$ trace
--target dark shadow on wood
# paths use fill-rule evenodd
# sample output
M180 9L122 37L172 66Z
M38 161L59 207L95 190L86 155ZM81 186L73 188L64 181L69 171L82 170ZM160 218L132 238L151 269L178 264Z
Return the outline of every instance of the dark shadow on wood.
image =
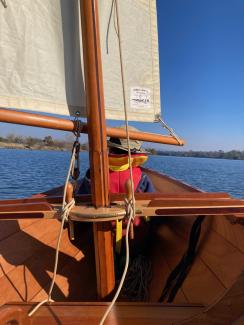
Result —
M47 294L51 283L51 277L47 272L53 272L54 266L55 251L57 234L51 242L47 245L21 229L17 221L2 221L6 230L8 224L11 229L6 237L0 243L0 253L7 263L16 267L8 270L2 264L1 267L3 275L0 278L0 283L5 278L16 292L15 300L22 301L30 301L40 290L41 288L31 289L31 283L35 282L29 274L28 280L26 273L30 273ZM58 301L62 301L67 300L71 301L94 300L96 297L96 281L94 261L94 250L91 224L79 224L75 226L75 233L76 239L73 243L75 247L79 249L74 255L80 254L79 260L60 251L59 258L58 274L65 278L65 285L69 287L67 298L62 291L62 281L54 286L52 298ZM23 265L23 269L17 270L17 267ZM19 279L23 276L23 281L13 281ZM50 243L54 247L49 247Z

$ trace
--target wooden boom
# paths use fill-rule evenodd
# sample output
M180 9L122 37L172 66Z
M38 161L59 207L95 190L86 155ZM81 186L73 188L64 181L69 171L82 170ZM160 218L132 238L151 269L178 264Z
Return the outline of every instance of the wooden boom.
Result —
M60 118L44 115L31 113L12 110L0 108L0 122L16 124L53 129L65 131L69 131L74 132L76 129L76 122L71 120ZM178 140L171 136L161 135L151 133L141 132L129 131L129 135L130 139L134 139L149 142L165 144L182 146L185 142L181 139ZM116 128L106 127L106 135L109 137L113 137L126 138L126 134L125 130ZM88 127L86 123L83 123L80 129L80 133L88 133Z

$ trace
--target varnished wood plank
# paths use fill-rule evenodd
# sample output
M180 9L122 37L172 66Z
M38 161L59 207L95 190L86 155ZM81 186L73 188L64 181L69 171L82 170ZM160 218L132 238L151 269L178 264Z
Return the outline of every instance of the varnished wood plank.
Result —
M244 268L244 254L223 237L214 231L212 227L213 221L209 217L204 220L202 225L201 238L198 251L198 255L201 259L218 278L221 282L226 288L230 287L242 271ZM187 228L189 228L186 223L179 221L178 226L176 232L186 240L189 236L189 233L187 233Z
M60 222L52 220L39 220L41 221L32 224L23 231L18 232L13 235L8 237L0 242L0 262L5 273L7 273L11 270L17 265L21 264L31 256L39 249L46 246L45 245L46 240L50 242L51 239L53 239L52 234L56 237L59 229ZM0 276L4 275L0 270Z
M217 298L225 289L225 288L214 273L211 271L199 257L196 257L193 265L188 275L183 284L182 289L186 297L190 303L198 303L207 304ZM162 253L169 266L173 270L178 263L182 257L187 247L188 243L188 238L183 238L175 231L177 223L171 225L170 221L166 224L161 225L158 229L158 239L156 239L161 241Z
M71 259L67 260L65 264L64 263L60 264L58 270L58 274L56 278L55 285L52 295L52 298L56 301L95 301L97 296L96 289L96 276L94 258L93 254L88 255L84 256L82 252L80 252ZM41 288L31 300L37 302L41 301L46 299L48 290L50 286L50 281Z
M158 192L146 193L135 193L135 198L137 201L142 200L149 200L147 201L155 200L176 199L204 199L208 198L223 199L227 199L231 198L229 194L216 192L217 193L199 192L187 192L181 191L183 192L171 193L162 193ZM113 193L114 194L110 194L110 199L112 202L117 201L123 201L124 199L124 195L126 194L116 193L117 194ZM167 189L167 184L162 183L162 188L166 187ZM81 196L77 196L77 200L83 199Z
M189 198L191 199L184 198L180 198L156 199L151 201L148 206L151 207L184 207L225 207L244 206L244 201L242 200L233 199L225 198L224 199L220 198L219 199L213 198L207 198L203 197L201 198Z
M228 206L224 207L220 206L207 207L209 206L203 207L192 207L194 206L188 207L183 206L179 207L167 207L163 208L161 207L155 210L156 215L161 216L174 216L187 215L191 216L206 215L220 215L218 216L227 215L238 215L239 219L244 217L244 205L240 205L242 206ZM148 212L146 208L144 212Z
M24 219L22 220L0 220L0 241L8 237L21 230L23 230L30 225L35 222L38 222L38 220L32 219Z
M194 306L190 305L179 305L173 306L158 304L147 304L139 303L135 304L131 303L129 304L117 303L108 318L105 324L118 324L133 325L138 324L146 325L153 324L157 325L161 324L168 325L175 321L179 321L183 319L188 318L200 312L204 307L197 305ZM74 324L98 324L108 304L99 304L95 303L85 304L76 304L72 303L60 304L56 303L49 306L45 306L41 307L31 320L33 325L50 324L48 325L59 324L65 325ZM22 305L18 306L24 311L24 316L27 314L31 307L31 305ZM0 309L0 320L1 318L1 313L7 308L15 307L17 306L12 304Z
M172 270L169 266L164 256L165 256L165 249L164 245L161 245L161 241L155 240L152 244L152 273L153 275L149 290L149 296L150 302L158 302L158 300L161 294L166 282L169 275ZM174 300L174 303L187 303L188 301L185 296L181 289L180 289L177 294Z
M20 265L18 265L4 276L0 278L0 287L6 294L0 296L0 304L12 301L29 301L40 291L47 286L46 296L50 285L53 272L56 243L56 239L52 238L52 242L47 245L43 245L29 258ZM60 249L60 253L58 273L61 276L67 278L67 273L62 273L62 269L67 263L74 270L73 264L78 268L79 264L79 260L73 257L74 253L78 251L78 249L70 249L69 245L73 245L69 242L67 230L63 233L63 240ZM57 295L61 296L63 300L66 299L67 293L62 286L58 288L55 284L54 290ZM71 281L67 282L72 282L69 287L75 286L71 277Z
M25 203L7 204L1 204L0 207L0 213L5 212L31 211L50 211L52 210L52 206L48 203L44 202L35 202L33 203Z
M1 324L11 324L11 323L23 325L23 324L27 325L31 324L31 321L26 312L21 308L17 306L9 306L0 311L0 320Z
M169 198L184 198L188 199L195 198L230 198L230 195L226 193L216 192L217 193L199 192L188 192L184 191L179 193L161 193L157 192L149 193L135 193L135 198L138 200L166 199ZM28 198L20 199L4 200L0 200L0 210L2 205L9 204L19 204L39 202L58 203L62 203L62 195L57 195L54 191L54 194L50 195L44 194L33 196ZM81 202L85 203L90 203L92 199L90 195L79 195L81 194L75 196L76 202L81 203ZM109 195L111 201L124 200L124 194L118 193L113 193ZM161 186L164 188L163 180ZM45 193L52 193L52 190Z
M226 288L230 287L240 274L244 268L244 255L237 248L232 245L221 236L213 231L210 231L208 235L202 246L200 248L199 254L202 259L221 281L225 286Z
M223 237L228 241L234 246L244 253L244 225L242 224L234 223L234 224L227 218L229 217L219 218L215 218L217 217L213 218L213 228L217 233Z
M242 273L231 287L223 293L222 297L217 301L213 304L197 315L184 321L177 322L176 324L194 325L196 324L201 325L210 324L214 325L215 324L242 324L237 320L244 317L244 312L244 273Z
M202 192L202 191L190 185L176 179L172 177L170 177L164 174L145 168L143 168L143 169L153 182L155 189L161 193L172 193L174 194L188 192L188 193L193 192Z
M4 212L0 213L0 220L12 220L31 219L55 219L59 216L58 215L56 211L42 211L44 210L36 211L31 211L25 210L27 211L9 212Z
M64 233L60 249L62 253L66 255L68 259L63 257L63 262L59 264L58 271L58 275L55 282L56 284L52 295L53 299L60 301L64 300L64 295L66 301L79 301L96 300L96 279L95 264L94 249L92 239L92 229L91 224L80 232L80 236L76 238L75 243L78 243L79 250L69 241L67 232ZM50 281L40 289L32 298L33 301L40 301L46 298L46 293L48 290L50 285ZM49 273L50 277L53 273L53 266ZM56 243L54 247L56 249Z
M46 228L47 234L41 237L41 241L38 248L33 254L20 264L11 269L5 276L0 278L0 287L6 294L0 296L0 304L12 301L31 301L29 300L39 301L46 298L51 281L54 265L54 258L57 241L57 236L60 224L56 222L52 226L53 230ZM57 280L53 292L53 298L60 300L70 300L75 301L79 300L96 299L96 290L95 266L92 241L91 240L92 228L89 226L81 229L80 235L83 239L81 244L77 247L69 241L67 228L64 231L60 247L60 255ZM30 232L35 236L35 229L29 229Z

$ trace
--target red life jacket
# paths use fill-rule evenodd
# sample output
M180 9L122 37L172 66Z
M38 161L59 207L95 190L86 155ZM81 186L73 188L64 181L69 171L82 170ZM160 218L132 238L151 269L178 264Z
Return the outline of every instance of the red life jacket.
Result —
M118 172L119 171L109 171L109 187L110 193L125 193L125 184L128 179L130 179L130 171L128 168L127 170ZM134 167L132 168L133 174L133 175L134 188L135 192L141 179L142 174L141 169L140 167Z

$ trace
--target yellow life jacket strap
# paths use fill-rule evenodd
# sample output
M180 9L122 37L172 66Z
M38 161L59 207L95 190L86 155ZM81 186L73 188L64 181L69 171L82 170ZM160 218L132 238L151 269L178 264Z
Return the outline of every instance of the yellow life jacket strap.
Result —
M116 249L115 247L116 253L120 254L121 250L122 240L122 222L124 221L120 220L116 220Z
M128 155L119 155L109 154L108 158L109 160L109 169L112 171L123 171L128 169L129 168ZM140 166L146 162L148 158L149 157L145 154L133 154L131 157L131 161L132 167L136 167Z

